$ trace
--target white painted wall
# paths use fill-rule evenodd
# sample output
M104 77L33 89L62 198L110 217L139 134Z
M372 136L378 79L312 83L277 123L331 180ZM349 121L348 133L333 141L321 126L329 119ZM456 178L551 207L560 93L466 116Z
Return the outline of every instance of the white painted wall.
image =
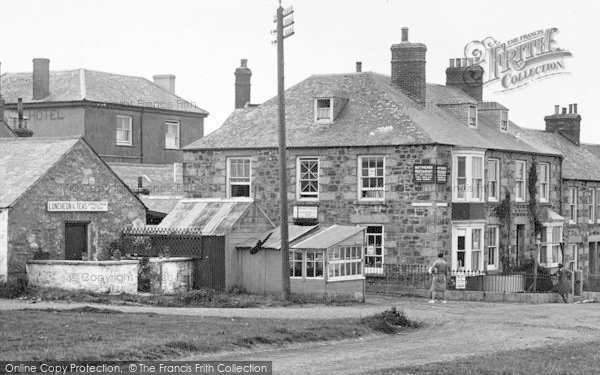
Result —
M6 282L8 277L8 220L8 214L9 210L0 210L0 282Z

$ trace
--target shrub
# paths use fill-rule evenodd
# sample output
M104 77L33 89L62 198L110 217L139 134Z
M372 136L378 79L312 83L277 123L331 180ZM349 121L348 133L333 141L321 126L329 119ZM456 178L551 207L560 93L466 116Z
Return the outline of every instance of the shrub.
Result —
M4 283L0 283L0 298L16 298L27 294L27 283L26 279L19 279Z

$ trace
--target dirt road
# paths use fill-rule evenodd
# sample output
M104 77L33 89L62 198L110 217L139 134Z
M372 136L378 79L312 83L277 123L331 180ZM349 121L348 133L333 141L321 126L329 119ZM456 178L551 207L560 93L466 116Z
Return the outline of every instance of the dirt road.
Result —
M208 356L203 355L196 358L203 360L273 360L275 374L368 374L374 370L448 360L467 356L521 348L537 347L552 344L563 344L572 341L584 342L600 339L600 304L550 304L536 305L465 302L452 302L446 305L438 304L428 306L423 299L395 300L397 306L405 311L411 318L425 322L427 326L423 329L403 334L388 336L372 336L364 339L341 342L297 345L283 349L223 354Z

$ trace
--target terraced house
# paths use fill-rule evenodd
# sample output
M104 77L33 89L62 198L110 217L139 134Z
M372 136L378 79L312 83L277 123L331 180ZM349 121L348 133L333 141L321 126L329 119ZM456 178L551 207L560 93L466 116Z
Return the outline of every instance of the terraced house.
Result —
M450 258L454 270L491 271L515 267L534 254L536 236L531 212L535 212L542 226L552 229L561 201L561 153L555 149L538 147L513 133L508 109L497 103L483 101L481 81L465 79L471 67L466 59L452 59L447 71L447 85L425 83L426 45L408 42L408 29L403 29L402 42L391 46L391 75L363 71L359 62L354 73L313 75L285 91L286 109L290 211L295 221L360 225L366 227L365 273L380 273L386 264L423 264L432 260L441 248ZM243 105L236 109L218 130L184 148L184 183L189 197L252 197L275 223L278 219L277 97L257 106L250 105L249 89ZM560 238L550 229L549 243L560 242Z
M204 118L209 114L196 104L175 95L175 75L155 75L152 82L145 78L83 69L51 71L49 59L35 58L32 72L5 73L0 76L0 95L5 101L4 110L0 118L0 123L5 120L13 131L25 128L33 132L33 137L82 136L106 162L165 164L181 162L182 156L181 148L204 135ZM5 125L0 124L0 137L11 136Z

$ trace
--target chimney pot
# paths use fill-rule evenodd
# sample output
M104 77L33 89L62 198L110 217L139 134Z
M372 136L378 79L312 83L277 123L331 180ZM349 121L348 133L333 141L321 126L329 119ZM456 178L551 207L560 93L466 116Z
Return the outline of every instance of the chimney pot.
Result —
M555 115L558 115L560 111L560 107L559 105L555 105Z
M573 104L573 113L576 114L577 114L577 103Z
M562 114L567 114L567 109L568 108L564 107L562 109Z
M474 59L472 58L468 58L468 66L472 66L474 63Z
M138 184L137 188L139 189L142 189L143 187L143 176L138 176L137 181L137 186Z
M240 67L236 69L234 73L235 77L235 109L243 108L246 104L250 102L251 95L251 71L247 65L248 59L241 59Z
M468 67L468 62L467 58L462 58L462 66L464 67Z
M461 67L461 62L463 61L459 58L457 58L456 61L456 67L459 68Z
M163 74L159 75L154 75L153 78L154 83L159 86L173 94L175 94L175 84L176 76L172 74Z
M358 61L356 63L356 71L357 73L362 72L362 62Z
M572 114L573 112L573 105L571 104L569 104L569 114Z
M402 37L401 41L404 42L408 42L408 27L402 27Z
M33 58L33 75L32 100L40 100L46 98L49 94L49 66L50 60L46 58Z
M454 68L454 59L451 58L449 61L449 66L450 68Z

